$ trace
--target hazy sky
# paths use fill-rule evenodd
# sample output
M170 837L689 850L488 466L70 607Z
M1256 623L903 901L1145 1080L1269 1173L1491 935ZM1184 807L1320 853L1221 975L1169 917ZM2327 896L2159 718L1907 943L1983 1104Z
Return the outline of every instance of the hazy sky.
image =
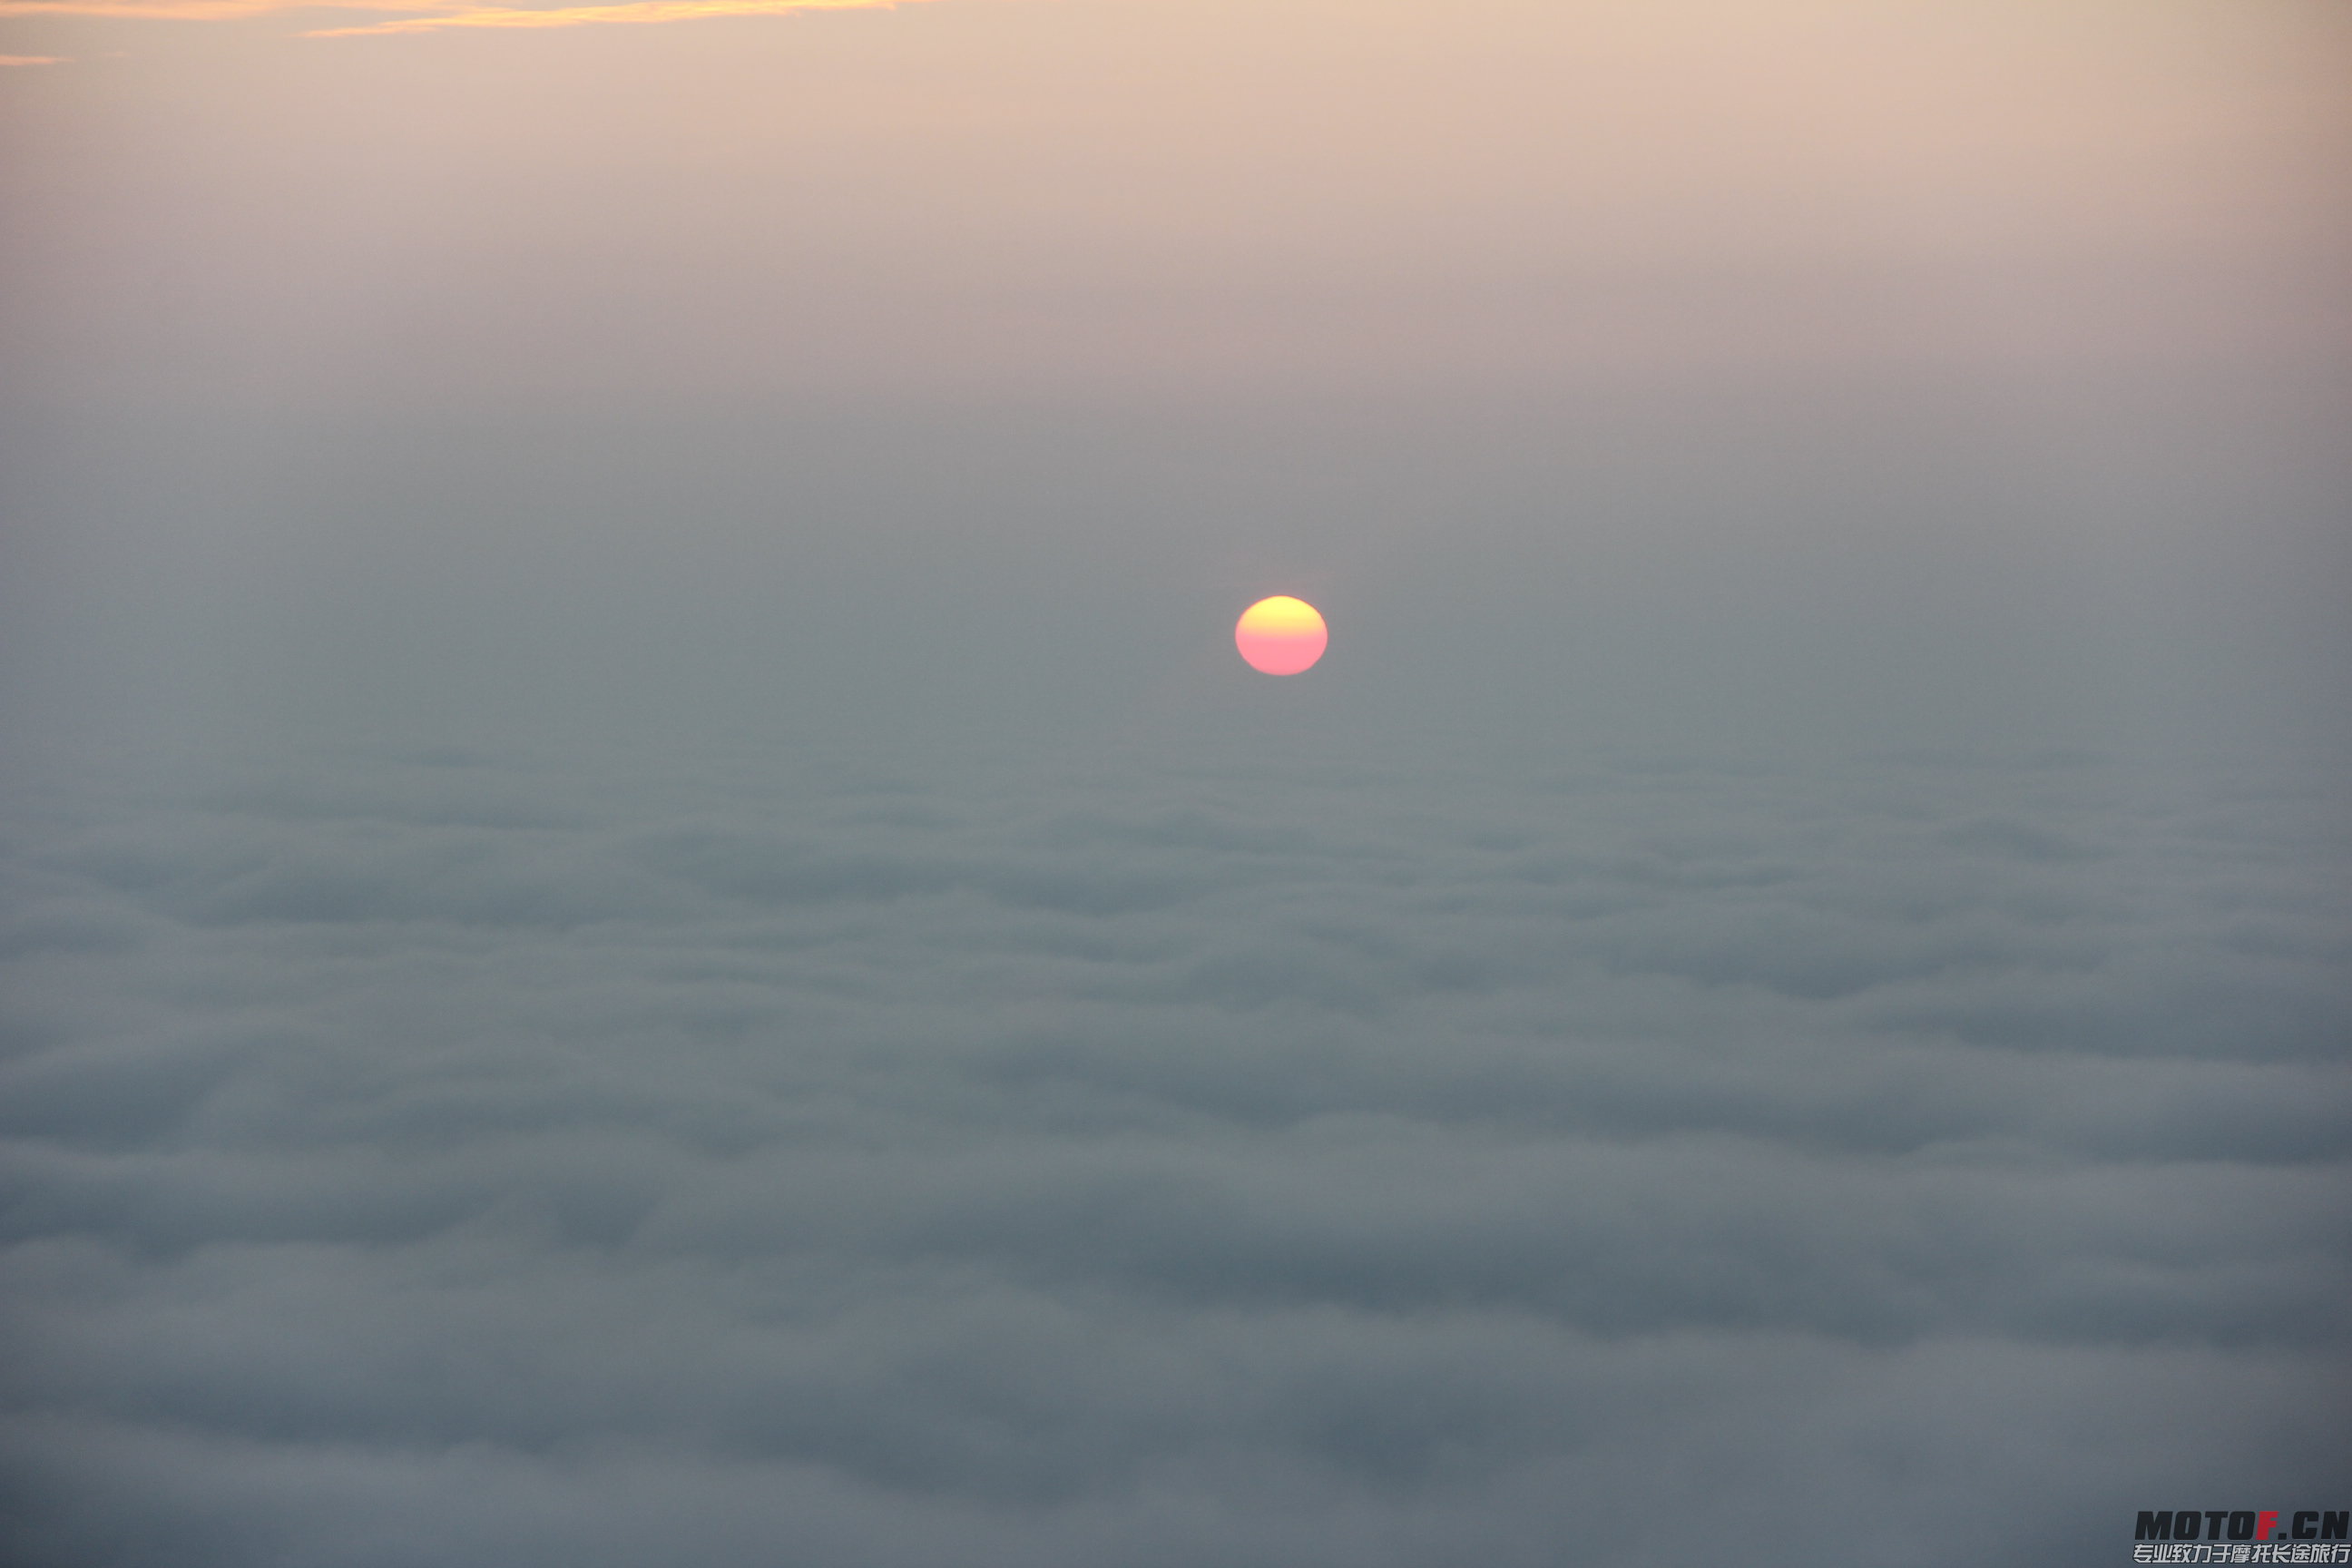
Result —
M700 692L716 716L1041 710L1055 723L1150 700L1179 648L1219 644L1235 596L1305 586L1349 623L1370 698L1512 721L1531 702L1655 725L1873 721L1896 728L2326 723L2342 655L2346 404L2352 26L2335 4L1417 5L975 1L637 26L316 38L349 15L295 9L208 24L92 16L0 3L12 54L62 61L5 72L9 485L25 564L9 574L12 666L112 667L85 710L197 681L171 706L480 708L515 724L579 681L660 714Z
M2330 0L1581 4L940 0L881 7L657 0L583 8L180 0L0 0L0 823L5 1525L35 1568L158 1564L1916 1563L2126 1561L2134 1509L2342 1507L2345 1261L2352 498L2352 12ZM1269 681L1234 658L1233 617L1276 592L1318 605L1332 644L1314 672Z

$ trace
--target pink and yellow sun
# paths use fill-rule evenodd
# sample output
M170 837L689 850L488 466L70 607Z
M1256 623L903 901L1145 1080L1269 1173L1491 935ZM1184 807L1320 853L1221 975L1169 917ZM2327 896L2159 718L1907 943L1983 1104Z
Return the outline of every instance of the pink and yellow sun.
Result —
M1235 626L1235 642L1242 658L1254 668L1269 675L1287 676L1306 671L1320 658L1328 645L1328 630L1322 616L1313 606L1293 596L1278 595L1261 600L1245 609Z

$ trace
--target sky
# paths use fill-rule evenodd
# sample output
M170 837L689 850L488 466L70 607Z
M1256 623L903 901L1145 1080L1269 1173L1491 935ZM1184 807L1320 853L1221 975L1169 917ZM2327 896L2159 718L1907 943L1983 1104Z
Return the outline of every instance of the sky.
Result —
M586 6L0 0L0 1553L30 1568L835 1565L2063 1564L2128 1560L2136 1510L2346 1508L2347 1458L2352 629L2352 13L2320 0L912 0L896 6L671 0ZM1316 605L1330 646L1307 674L1265 678L1234 656L1234 618L1276 593Z

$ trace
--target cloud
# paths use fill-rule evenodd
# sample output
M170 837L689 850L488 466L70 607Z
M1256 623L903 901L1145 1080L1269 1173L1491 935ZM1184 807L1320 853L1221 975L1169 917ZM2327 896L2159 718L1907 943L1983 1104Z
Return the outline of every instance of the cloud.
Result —
M36 16L77 16L131 20L194 21L233 21L291 11L330 9L391 10L422 10L433 8L433 0L0 0L0 18Z
M460 0L0 0L0 16L69 16L173 21L234 21L271 15L324 10L425 12L378 24L310 30L306 37L341 37L422 32L451 28L543 28L601 25L646 25L726 16L780 16L833 10L891 10L924 0L634 0L614 5L535 8L479 5ZM46 59L0 58L0 64L54 63Z
M21 67L35 67L68 63L68 58L63 57L26 56L0 56L0 68Z
M370 1562L386 1541L450 1563L740 1562L752 1542L821 1563L1551 1562L1565 1539L1617 1542L1629 1562L1683 1562L1711 1531L1780 1531L1819 1560L1970 1562L2098 1540L2154 1479L2278 1494L2340 1475L2341 1449L2275 1411L2328 1408L2342 1386L2341 1196L2347 1142L2341 866L2294 851L2326 780L2213 781L2137 796L2125 764L1608 765L1576 771L1411 763L1318 771L1245 759L955 759L882 772L783 752L609 772L576 760L385 752L253 761L241 780L156 788L126 773L12 795L0 1108L0 1290L16 1354L0 1381L0 1469L12 1484L16 1562ZM1967 1017L2053 1007L2038 1037L1986 1038Z
M458 28L545 28L600 25L646 25L730 16L782 16L831 10L889 10L921 0L628 0L614 5L540 8L480 7L357 26L315 30L304 36L325 37L423 32Z

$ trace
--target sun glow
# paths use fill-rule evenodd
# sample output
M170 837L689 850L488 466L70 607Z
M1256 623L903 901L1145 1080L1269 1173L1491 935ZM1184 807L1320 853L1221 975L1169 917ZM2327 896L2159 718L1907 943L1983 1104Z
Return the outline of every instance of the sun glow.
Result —
M1261 600L1244 612L1235 627L1235 642L1242 658L1254 668L1269 675L1291 675L1303 672L1317 663L1328 645L1328 626L1318 610L1296 597L1278 595Z

